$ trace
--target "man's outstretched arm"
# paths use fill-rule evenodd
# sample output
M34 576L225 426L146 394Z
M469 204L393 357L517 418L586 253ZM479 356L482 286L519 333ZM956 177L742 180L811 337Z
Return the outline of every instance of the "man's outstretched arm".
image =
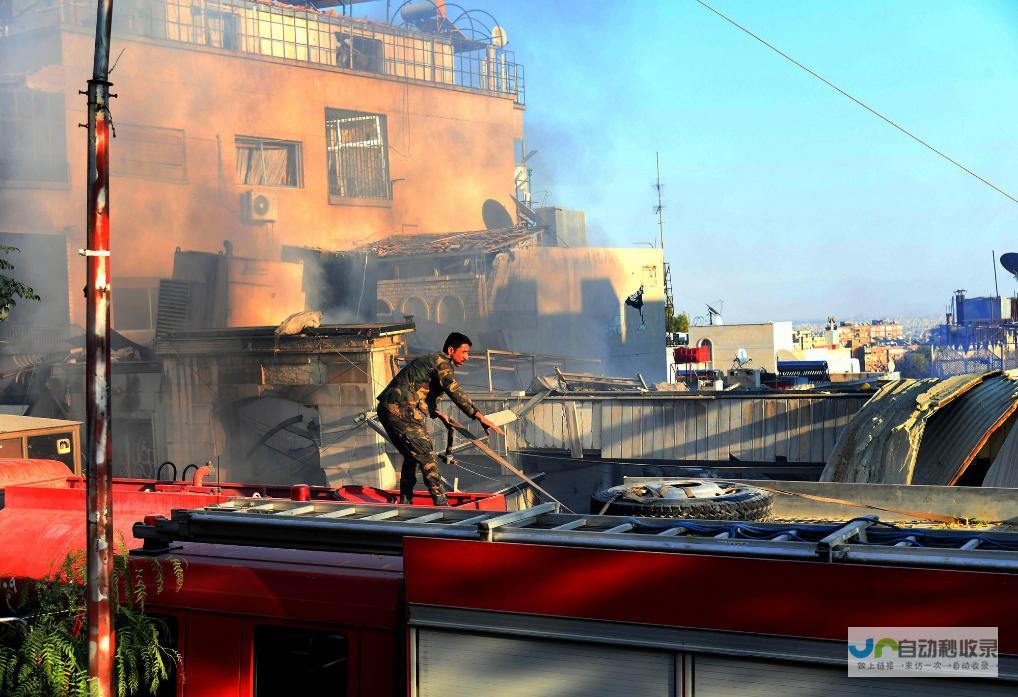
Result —
M451 362L447 361L440 361L436 366L443 390L463 413L479 422L486 431L493 430L500 435L504 435L503 431L497 426L487 419L483 413L473 405L472 401L456 380Z

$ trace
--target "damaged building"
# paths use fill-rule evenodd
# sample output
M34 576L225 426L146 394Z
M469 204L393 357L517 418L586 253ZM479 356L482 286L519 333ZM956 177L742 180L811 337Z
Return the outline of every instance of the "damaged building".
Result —
M664 341L663 253L658 249L636 249L554 246L558 239L543 227L518 227L437 235L390 236L351 252L325 254L317 252L305 262L305 268L321 265L326 268L324 288L346 288L345 297L358 301L342 308L347 317L372 312L378 322L412 316L417 332L409 338L412 349L435 350L451 330L465 331L477 342L476 348L557 358L560 364L574 364L610 374L633 375L640 373L649 381L662 381L665 373L659 350ZM502 385L514 389L526 388L530 378ZM333 291L333 308L344 293ZM625 302L634 293L640 303Z
M523 70L506 49L492 45L490 36L467 36L454 26L427 33L398 15L390 22L374 22L308 6L246 0L211 1L131 0L115 12L113 54L120 54L112 77L120 98L111 105L116 133L111 149L114 239L114 326L119 330L152 331L159 279L172 276L175 248L216 253L227 239L238 256L278 260L284 244L343 250L400 231L461 230L482 227L482 204L490 199L514 209L516 144L523 139ZM96 6L83 0L2 1L0 122L7 137L0 166L0 230L23 235L54 234L71 253L70 288L82 288L84 266L73 261L83 235L86 151L78 124L85 119L85 104L78 91L89 76ZM68 313L75 323L83 322L83 297L70 293ZM48 293L49 304L65 300Z
M122 474L150 474L167 458L180 466L214 460L225 477L275 479L295 476L290 450L310 469L303 478L383 484L384 468L357 475L361 454L378 448L375 440L326 452L327 439L315 443L312 430L370 408L386 377L373 368L375 351L394 357L436 348L451 327L473 335L482 356L494 350L511 362L486 383L516 389L528 385L540 361L660 381L664 376L663 256L660 250L588 248L582 212L531 207L524 139L525 73L507 46L506 33L485 12L449 16L442 2L402 4L380 21L352 16L371 2L350 2L337 9L267 0L128 0L114 12L114 140L111 145L114 463ZM83 418L82 337L84 268L77 251L84 246L86 150L79 124L86 119L85 102L78 92L88 76L96 8L83 0L0 1L0 125L5 138L0 158L0 241L22 249L17 273L41 293L41 303L21 303L0 328L3 401L40 417ZM285 337L269 351L273 328L292 313L321 311L319 338L371 375L368 383L348 382L317 358ZM353 469L341 472L330 463L348 457ZM517 362L530 361L532 375L520 374ZM387 375L399 365L384 358Z
M855 415L830 454L820 481L883 484L907 484L953 486L1012 486L1018 479L1018 462L1014 454L1018 433L1013 428L1018 407L1018 371L971 373L944 378L906 379L887 382Z

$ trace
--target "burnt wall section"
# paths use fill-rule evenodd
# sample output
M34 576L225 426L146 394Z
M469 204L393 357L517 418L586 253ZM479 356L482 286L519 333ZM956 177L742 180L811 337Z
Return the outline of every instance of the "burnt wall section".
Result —
M279 484L305 483L334 485L355 484L389 487L396 479L377 434L355 422L356 416L374 407L375 396L391 378L392 359L403 346L403 333L411 330L408 325L372 325L323 327L297 337L274 337L271 328L177 333L159 339L156 346L163 365L162 407L165 417L167 458L177 463L214 461L222 481L254 481Z
M162 371L158 361L132 360L113 360L111 377L111 400L114 476L121 477L155 478L165 450L165 431L161 409ZM44 383L63 417L84 421L86 412L85 397L85 366L83 362L54 365Z

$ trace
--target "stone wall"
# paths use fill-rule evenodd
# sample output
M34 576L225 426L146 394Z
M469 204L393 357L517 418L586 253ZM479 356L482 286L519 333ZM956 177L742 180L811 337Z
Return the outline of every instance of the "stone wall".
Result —
M439 324L459 326L465 322L473 324L482 320L487 313L485 298L485 278L471 273L465 275L424 278L381 280L377 285L378 308L380 317L387 312L392 316L414 315L415 319Z

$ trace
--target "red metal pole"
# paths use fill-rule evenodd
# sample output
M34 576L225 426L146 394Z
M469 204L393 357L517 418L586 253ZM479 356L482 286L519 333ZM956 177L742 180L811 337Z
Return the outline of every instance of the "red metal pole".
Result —
M98 0L93 76L88 82L88 164L87 247L82 252L86 258L87 271L86 370L87 435L87 598L89 649L89 675L93 693L99 697L108 697L112 694L113 660L115 641L110 599L113 564L112 527L110 401L110 302L109 151L110 123L108 105L110 84L108 80L112 13L112 0Z

